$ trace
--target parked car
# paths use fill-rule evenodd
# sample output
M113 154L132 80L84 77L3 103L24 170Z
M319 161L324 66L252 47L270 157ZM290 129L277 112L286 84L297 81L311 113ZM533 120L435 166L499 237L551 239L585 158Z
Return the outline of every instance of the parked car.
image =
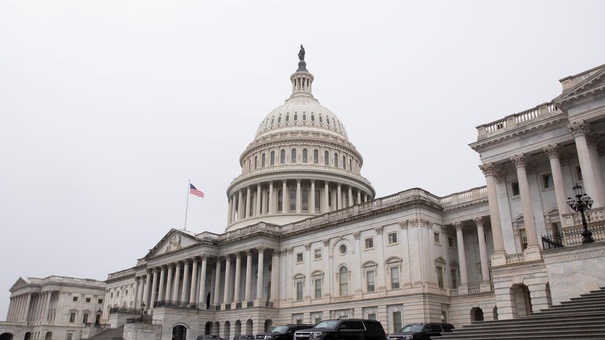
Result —
M404 326L402 329L395 333L389 334L388 340L426 340L431 339L431 337L441 336L442 333L447 332L452 332L454 326L448 323L415 323Z
M256 335L256 340L293 340L294 334L297 330L312 328L315 325L309 324L288 324L284 325L280 325L273 328L270 332L266 333L260 333Z
M295 331L294 340L386 340L385 332L380 322L375 320L357 319L339 319L334 320L326 320L319 323L312 328Z
M237 335L233 337L233 340L253 340L255 339L253 335L248 335L240 334L242 335Z
M224 339L216 335L201 335L197 337L196 340L224 340Z

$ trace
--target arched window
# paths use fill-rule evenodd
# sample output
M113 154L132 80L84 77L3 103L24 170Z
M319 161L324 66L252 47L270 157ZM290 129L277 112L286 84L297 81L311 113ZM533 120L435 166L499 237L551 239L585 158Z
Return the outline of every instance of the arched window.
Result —
M265 153L263 153L261 157L261 167L265 167L266 157Z
M326 151L324 153L324 165L328 166L329 164L329 153L330 152Z
M343 169L346 169L346 159L344 155L343 154L342 161L342 165Z
M336 153L334 153L334 167L338 167L338 154Z
M291 163L296 163L296 149L293 148L291 151Z
M315 203L314 201L315 206L315 210L316 212L320 212L321 211L320 198L320 191L321 190L317 189L315 191Z
M270 164L271 166L275 165L275 152L273 151L271 151L270 158Z
M319 159L319 155L318 155L319 153L317 149L315 149L313 153L313 162L314 164L318 164Z
M289 210L292 211L296 211L296 195L297 195L296 191L296 187L290 187L289 192Z
M303 151L303 156L302 154L303 159L303 163L307 163L308 152L306 148L304 148Z
M348 269L344 266L342 266L339 271L339 295L342 296L348 296L349 294L349 274Z
M254 169L257 169L258 165L258 156L255 156L254 161Z
M281 188L280 190L279 188L277 197L278 203L277 211L280 212L283 210L283 202L282 197L283 199L283 192Z
M302 211L307 212L309 211L309 189L305 187L305 188L302 189Z
M286 153L284 149L283 148L280 152L280 164L285 164Z

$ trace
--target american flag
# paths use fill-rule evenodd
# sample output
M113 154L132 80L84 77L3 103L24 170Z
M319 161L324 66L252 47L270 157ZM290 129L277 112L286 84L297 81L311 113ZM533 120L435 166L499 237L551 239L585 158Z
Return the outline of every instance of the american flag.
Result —
M204 196L204 192L201 191L196 188L195 186L190 183L190 194L203 198Z

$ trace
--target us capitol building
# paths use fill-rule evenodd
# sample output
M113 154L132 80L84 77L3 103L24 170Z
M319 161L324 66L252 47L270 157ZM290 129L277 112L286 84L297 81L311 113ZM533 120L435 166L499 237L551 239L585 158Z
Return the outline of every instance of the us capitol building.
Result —
M475 321L518 318L605 285L605 212L604 145L600 139L605 133L605 65L560 80L563 92L552 101L477 127L477 139L469 146L479 154L487 185L440 198L418 187L377 198L370 182L360 174L364 160L351 141L341 120L312 95L314 76L307 70L302 45L297 69L291 76L292 96L262 119L254 138L240 156L241 173L227 188L228 207L226 232L220 234L172 229L132 267L109 274L106 281L52 276L45 278L19 278L12 288L7 321L0 323L0 340L76 340L110 332L126 340L195 340L198 335L217 335L227 340L241 334L255 334L285 323L312 323L331 318L377 318L390 334L410 322L447 321L458 327ZM573 210L566 200L578 183L593 200L592 209L586 211L588 227L595 242L584 243L581 214Z

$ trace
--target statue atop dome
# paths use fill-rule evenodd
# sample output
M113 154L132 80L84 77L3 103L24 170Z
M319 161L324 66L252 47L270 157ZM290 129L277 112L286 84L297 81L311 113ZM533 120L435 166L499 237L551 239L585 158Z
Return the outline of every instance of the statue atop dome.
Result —
M299 59L298 68L297 72L308 72L308 70L306 68L306 63L304 59L305 55L305 50L302 44L301 45L298 55Z
M300 50L298 54L298 56L300 61L304 61L305 54L305 50L302 44L301 45Z

